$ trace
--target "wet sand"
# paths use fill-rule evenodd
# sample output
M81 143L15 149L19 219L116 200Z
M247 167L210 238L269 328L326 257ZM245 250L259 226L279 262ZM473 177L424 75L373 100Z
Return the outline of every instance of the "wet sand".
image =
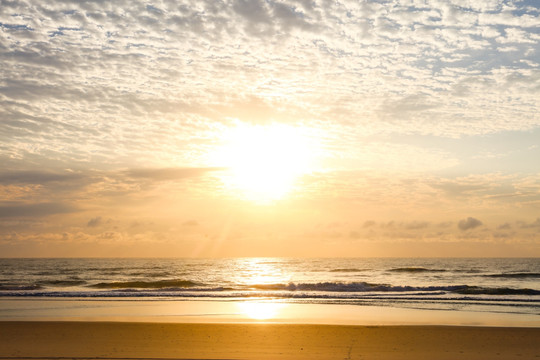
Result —
M472 359L540 359L540 328L438 326L360 326L281 324L207 324L111 322L58 322L6 321L0 323L0 359L7 359L143 359L406 359Z

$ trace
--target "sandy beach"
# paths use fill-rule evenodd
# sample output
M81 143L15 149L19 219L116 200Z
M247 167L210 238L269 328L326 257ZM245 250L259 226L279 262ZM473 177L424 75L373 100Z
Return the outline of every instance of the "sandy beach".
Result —
M284 324L216 324L101 322L53 322L8 321L0 323L0 359L56 359L60 358L81 359L300 359L488 359L529 359L540 358L540 328L467 327L453 326L351 326Z

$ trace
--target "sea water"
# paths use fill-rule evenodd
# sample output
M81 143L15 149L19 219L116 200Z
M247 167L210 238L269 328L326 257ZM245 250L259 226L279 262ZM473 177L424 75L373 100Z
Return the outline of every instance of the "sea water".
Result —
M225 300L229 301L260 300L294 304L330 304L459 311L472 311L540 316L540 260L535 258L516 259L512 258L347 258L343 259L265 258L193 259L102 259L0 259L0 299L56 299L147 300Z

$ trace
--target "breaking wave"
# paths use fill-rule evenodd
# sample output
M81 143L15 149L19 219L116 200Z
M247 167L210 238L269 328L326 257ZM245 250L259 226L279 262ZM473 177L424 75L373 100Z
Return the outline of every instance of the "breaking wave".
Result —
M258 290L305 291L328 292L393 292L397 293L404 292L416 292L420 291L425 292L446 292L460 294L473 294L477 295L481 294L490 295L539 295L540 291L531 289L495 288L490 288L465 285L443 286L396 286L384 284L375 284L364 282L343 283L325 282L323 283L303 283L297 284L293 283L285 284L264 284L252 285L251 288Z
M26 291L35 290L39 290L43 288L42 286L36 284L28 285L20 285L0 284L0 291ZM1 295L3 294L0 292L0 296Z
M369 269L365 269L349 268L340 268L338 269L334 269L330 270L330 272L341 273L349 273L362 272L369 271Z
M61 287L66 286L78 286L86 284L86 281L82 280L42 280L44 281L39 281L38 285L53 286Z
M403 268L396 268L390 269L387 271L394 272L405 272L410 273L429 272L444 272L448 270L440 269L433 269L421 267L405 267Z
M162 280L158 281L138 281L116 282L103 282L91 285L89 287L101 289L128 289L133 288L152 289L175 288L190 288L199 286L204 285L199 283L187 280Z
M490 274L484 275L485 277L498 278L540 278L540 273L530 273L524 272L526 273L508 273L494 274Z

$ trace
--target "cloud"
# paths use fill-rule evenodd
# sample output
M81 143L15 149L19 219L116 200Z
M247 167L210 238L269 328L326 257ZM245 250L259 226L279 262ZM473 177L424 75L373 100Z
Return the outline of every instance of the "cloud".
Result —
M0 218L15 217L43 217L51 215L72 213L78 211L78 209L71 205L63 203L45 203L23 204L17 202L11 203L2 202L4 203L0 203Z
M484 224L481 221L477 219L472 217L468 217L467 219L461 220L458 223L458 228L463 231L474 229Z
M175 180L203 176L210 172L223 170L223 168L212 167L210 168L156 168L152 169L148 168L144 169L133 169L125 171L125 174L129 177L133 178L146 179L151 179L156 181L160 181Z
M411 222L403 224L405 228L405 229L414 230L420 230L428 228L431 225L430 222L426 221L414 221L412 222Z
M508 223L505 223L500 225L496 228L499 230L508 230L512 229L512 225Z
M247 20L252 23L261 23L266 24L270 23L270 16L268 7L267 2L258 0L236 0L233 5L233 10Z
M520 227L524 229L536 228L540 228L540 218L538 218L533 222L529 223L525 222L520 222Z
M395 117L398 116L402 116L409 112L415 112L415 113L427 111L441 106L442 104L434 103L432 97L425 94L414 94L412 95L408 95L401 99L397 99L393 98L386 100L381 106L381 112L386 113Z
M362 226L364 228L368 228L372 227L376 225L376 222L374 221L365 221Z
M103 221L101 216L99 216L94 218L93 218L88 221L87 226L90 227L97 227L102 225Z
M6 185L11 184L43 184L53 182L69 182L78 181L86 177L80 173L66 172L38 171L34 170L18 171L3 171L5 172L0 172L0 184Z

